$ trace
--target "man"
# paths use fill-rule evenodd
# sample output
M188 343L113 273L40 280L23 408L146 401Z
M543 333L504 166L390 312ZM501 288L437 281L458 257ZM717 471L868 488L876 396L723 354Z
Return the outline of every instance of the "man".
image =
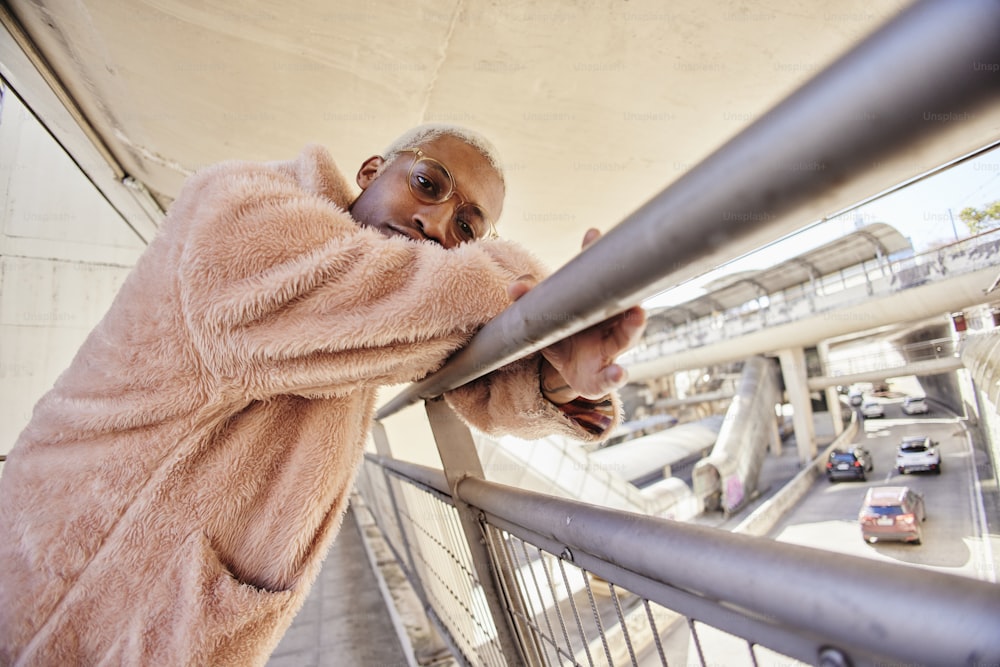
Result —
M494 151L481 137L460 128L427 126L409 133L360 167L357 197L322 148L307 148L294 162L224 164L205 169L187 181L160 232L136 265L108 312L36 411L10 454L0 484L0 664L262 665L300 607L341 521L371 423L378 387L417 380L436 369L479 328L542 278L543 268L518 246L488 237L503 205L504 184ZM612 360L638 337L645 322L640 310L632 310L452 392L446 397L466 421L482 430L535 438L555 431L590 440L608 433L618 405L608 393L624 381L624 372Z

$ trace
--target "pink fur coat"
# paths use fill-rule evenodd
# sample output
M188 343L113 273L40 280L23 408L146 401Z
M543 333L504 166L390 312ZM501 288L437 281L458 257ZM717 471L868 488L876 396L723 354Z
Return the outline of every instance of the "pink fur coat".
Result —
M325 150L311 146L294 161L275 163L225 163L204 170L187 181L159 234L136 265L110 309L53 388L37 405L31 421L11 452L0 480L0 665L262 665L302 603L341 522L372 419L377 387L416 380L437 368L483 324L509 305L505 286L522 273L544 276L543 268L520 247L504 241L483 241L446 250L432 243L390 238L358 226L345 210L354 195ZM537 356L510 365L448 396L467 422L486 432L510 432L530 439L558 431L584 440L596 437L540 396Z

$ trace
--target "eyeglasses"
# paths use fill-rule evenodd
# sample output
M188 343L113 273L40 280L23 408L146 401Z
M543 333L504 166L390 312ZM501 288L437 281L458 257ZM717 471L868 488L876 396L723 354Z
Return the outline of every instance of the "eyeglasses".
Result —
M409 191L417 200L429 204L442 204L455 196L460 202L454 216L456 232L462 241L496 237L495 227L483 208L465 200L457 192L454 180L449 170L440 162L423 154L422 149L410 148L399 151L414 153L414 160L409 169L407 179Z

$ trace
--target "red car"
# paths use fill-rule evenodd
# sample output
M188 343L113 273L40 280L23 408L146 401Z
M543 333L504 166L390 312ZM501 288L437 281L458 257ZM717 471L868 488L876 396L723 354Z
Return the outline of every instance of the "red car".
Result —
M907 487L893 487L874 487L869 489L859 513L859 522L863 538L872 544L877 540L899 540L916 544L920 544L922 540L922 524L926 519L924 497Z

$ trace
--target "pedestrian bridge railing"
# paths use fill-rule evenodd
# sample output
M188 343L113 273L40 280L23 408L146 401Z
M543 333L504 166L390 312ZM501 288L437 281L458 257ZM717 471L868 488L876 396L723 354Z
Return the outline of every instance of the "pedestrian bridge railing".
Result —
M716 529L610 509L508 487L471 476L459 482L455 498L442 471L368 455L357 485L362 499L456 660L462 665L780 665L993 664L1000 655L1000 586L973 579L837 554ZM914 615L934 621L914 622Z
M874 352L862 354L853 354L842 359L826 361L813 375L845 376L874 371L883 371L896 368L904 367L908 364L923 362L959 359L959 337L948 337L889 346Z
M836 200L844 185L909 149L943 148L960 125L928 121L927 113L946 108L951 116L978 118L997 111L1000 89L972 64L1000 62L1000 4L993 0L928 0L909 7L656 196L490 322L439 371L406 389L378 411L373 435L378 455L367 457L358 481L359 492L458 663L465 665L819 664L833 666L890 664L975 665L1000 664L1000 585L935 571L831 553L744 534L621 511L497 484L486 479L470 432L440 397L443 393L534 352L697 275L706 263L720 264L803 226L795 214L811 202ZM383 422L398 410L423 400L443 467L441 471L394 460Z

